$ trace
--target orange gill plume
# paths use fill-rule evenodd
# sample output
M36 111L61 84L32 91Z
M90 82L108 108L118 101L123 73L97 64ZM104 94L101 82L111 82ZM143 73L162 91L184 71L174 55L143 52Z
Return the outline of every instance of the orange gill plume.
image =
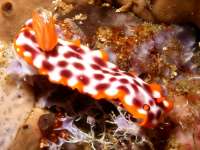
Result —
M44 51L49 51L53 50L53 49L57 44L58 39L56 31L54 19L51 12L48 11L44 9L40 8L33 11L32 17L33 23L33 30L35 31L36 35L36 39L40 48Z

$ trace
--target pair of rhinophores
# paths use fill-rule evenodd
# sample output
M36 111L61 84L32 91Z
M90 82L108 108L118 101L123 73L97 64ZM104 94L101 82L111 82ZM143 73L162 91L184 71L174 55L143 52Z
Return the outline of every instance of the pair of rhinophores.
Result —
M135 75L126 72L121 70L114 64L109 61L106 52L102 50L92 50L76 41L74 42L66 41L60 38L61 36L56 31L55 22L50 12L42 9L39 9L33 12L32 18L27 21L17 36L14 43L17 54L27 63L33 67L38 71L38 74L48 76L50 82L67 86L73 89L77 89L80 93L87 94L97 100L104 99L111 101L117 104L119 104L135 118L138 119L139 125L147 127L154 127L159 121L162 114L172 109L172 103L163 96L161 87L157 84L148 84Z

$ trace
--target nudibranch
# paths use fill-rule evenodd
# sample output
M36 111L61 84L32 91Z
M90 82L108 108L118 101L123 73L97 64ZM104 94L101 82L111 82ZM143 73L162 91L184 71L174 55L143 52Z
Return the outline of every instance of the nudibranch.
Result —
M121 70L114 64L109 62L107 53L102 50L92 50L76 41L77 42L66 41L60 38L60 33L56 31L54 20L51 14L47 14L40 10L38 10L33 12L33 17L27 21L17 36L14 43L17 54L29 65L33 67L37 70L38 74L47 76L50 82L69 87L72 89L77 89L80 93L87 94L97 100L104 99L111 101L114 103L119 104L135 118L138 120L139 125L147 127L153 127L158 123L162 115L172 109L172 102L167 100L164 96L161 87L157 84L148 84L135 75Z

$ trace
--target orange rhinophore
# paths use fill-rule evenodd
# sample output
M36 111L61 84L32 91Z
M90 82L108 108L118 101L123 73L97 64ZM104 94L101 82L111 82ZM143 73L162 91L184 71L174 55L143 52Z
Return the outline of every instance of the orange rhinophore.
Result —
M33 30L35 31L36 37L37 42L40 48L44 51L49 51L53 50L53 49L57 44L58 37L57 36L54 19L53 18L52 13L46 10L42 9L38 9L34 11L33 12L32 16L33 24Z

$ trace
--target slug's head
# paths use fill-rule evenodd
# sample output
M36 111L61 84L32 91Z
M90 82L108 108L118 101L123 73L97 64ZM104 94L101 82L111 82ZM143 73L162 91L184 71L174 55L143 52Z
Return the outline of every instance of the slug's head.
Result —
M132 102L132 105L126 103L126 101L123 102L123 105L127 111L133 115L137 120L140 126L148 127L151 128L156 126L161 120L163 115L168 112L172 109L173 105L171 101L165 100L167 99L163 96L161 87L157 84L149 84L151 85L145 84L144 87L139 89L140 90L140 94L136 96Z
M146 87L151 94L151 98L153 99L149 99L148 104L145 104L142 106L144 111L146 112L146 115L143 121L143 122L139 123L143 126L148 127L154 127L159 123L162 118L160 117L162 116L166 113L170 111L173 107L173 103L172 102L167 100L166 97L163 96L163 91L160 85L154 83L147 86L149 86L149 89Z
M39 46L43 51L49 51L53 50L53 49L57 44L58 37L57 36L54 19L53 18L52 13L44 9L40 8L33 11L32 17L32 21L33 29L36 35L36 39Z

